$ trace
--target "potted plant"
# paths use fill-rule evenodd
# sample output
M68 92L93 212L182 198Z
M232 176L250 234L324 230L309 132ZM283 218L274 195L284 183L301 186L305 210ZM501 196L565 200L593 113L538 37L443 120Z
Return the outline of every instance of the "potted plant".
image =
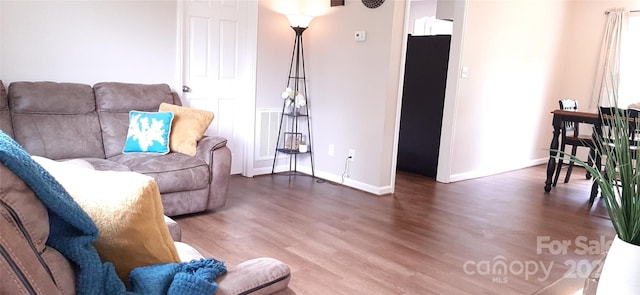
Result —
M614 239L605 259L598 283L597 294L637 294L640 289L640 163L637 156L640 149L640 141L634 140L638 135L635 130L640 130L640 122L627 111L614 107L609 115L601 114L602 121L602 128L608 129L606 135L595 133L596 156L601 158L603 165L599 167L591 166L573 156L571 158L579 165L585 168L593 177L599 188L610 218L617 235ZM611 104L617 106L615 94Z

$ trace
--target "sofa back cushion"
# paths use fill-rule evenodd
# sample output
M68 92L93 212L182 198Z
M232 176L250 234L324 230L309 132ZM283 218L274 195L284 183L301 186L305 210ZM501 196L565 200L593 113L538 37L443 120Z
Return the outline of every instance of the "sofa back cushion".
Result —
M10 113L8 107L8 102L6 90L1 80L0 81L0 129L11 137L13 137L13 130L11 124L11 120Z
M48 237L50 228L49 223L48 211L28 186L5 166L0 163L0 217L0 249L0 290L0 294L75 294L75 273L71 265L65 257L53 248L48 247L45 243Z
M99 83L94 85L94 89L96 97L97 108L102 128L102 135L105 149L105 153L107 158L122 154L123 148L126 140L129 123L129 112L133 110L137 111L152 112L157 112L161 103L176 103L170 87L166 84L137 84L110 82Z
M80 158L105 158L100 125L97 115L93 90L90 85L71 83L39 82L14 82L9 85L8 97L12 116L14 139L30 154L55 159Z

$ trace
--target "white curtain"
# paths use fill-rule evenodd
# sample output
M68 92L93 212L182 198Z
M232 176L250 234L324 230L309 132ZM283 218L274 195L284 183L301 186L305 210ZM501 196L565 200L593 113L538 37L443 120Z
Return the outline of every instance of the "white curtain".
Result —
M591 106L610 106L617 105L618 86L620 81L620 66L621 46L629 13L628 9L620 8L607 10L607 20L596 76L592 93Z

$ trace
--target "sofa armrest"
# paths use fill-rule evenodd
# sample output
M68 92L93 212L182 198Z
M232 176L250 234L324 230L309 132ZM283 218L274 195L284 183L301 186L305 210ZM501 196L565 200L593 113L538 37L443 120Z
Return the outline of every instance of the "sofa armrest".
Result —
M273 294L286 289L290 280L290 270L288 266L277 259L264 257L248 260L233 267L229 267L227 273L216 280L219 284L219 288L216 294L221 295L248 294L256 295Z
M235 266L227 266L227 273L216 279L218 286L217 295L226 295L249 294L256 295L279 294L294 294L287 291L291 275L289 266L279 260L267 257L262 257L245 261ZM206 258L202 254L191 245L181 242L175 242L175 246L182 262L186 262Z
M227 138L216 136L205 136L198 142L197 147L197 152L196 156L202 159L208 163L210 163L210 155L213 150L226 146L227 142Z
M226 202L228 192L231 170L231 152L227 145L227 139L223 137L213 136L204 136L198 143L196 156L204 161L208 164L210 170L209 181L209 198L207 204L207 208L212 209L222 208Z
M197 151L196 156L204 161L208 164L211 171L213 172L214 156L214 151L221 148L225 148L227 143L227 139L223 137L215 136L205 136L197 143ZM211 185L213 178L213 173L211 173L209 178L209 182Z

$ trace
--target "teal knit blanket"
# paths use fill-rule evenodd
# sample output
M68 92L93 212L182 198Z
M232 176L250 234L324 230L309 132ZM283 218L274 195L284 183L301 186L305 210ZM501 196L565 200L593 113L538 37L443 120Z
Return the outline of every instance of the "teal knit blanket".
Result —
M127 290L124 283L119 279L112 264L101 260L92 243L98 239L98 229L92 220L53 177L30 157L28 153L10 137L0 130L0 162L15 174L30 187L48 210L50 231L46 244L64 255L74 267L76 274L76 286L78 294L104 295L121 294L176 294L211 295L218 289L214 279L227 272L223 262L210 258L184 263L163 264L137 268L132 271L130 278L132 289Z

